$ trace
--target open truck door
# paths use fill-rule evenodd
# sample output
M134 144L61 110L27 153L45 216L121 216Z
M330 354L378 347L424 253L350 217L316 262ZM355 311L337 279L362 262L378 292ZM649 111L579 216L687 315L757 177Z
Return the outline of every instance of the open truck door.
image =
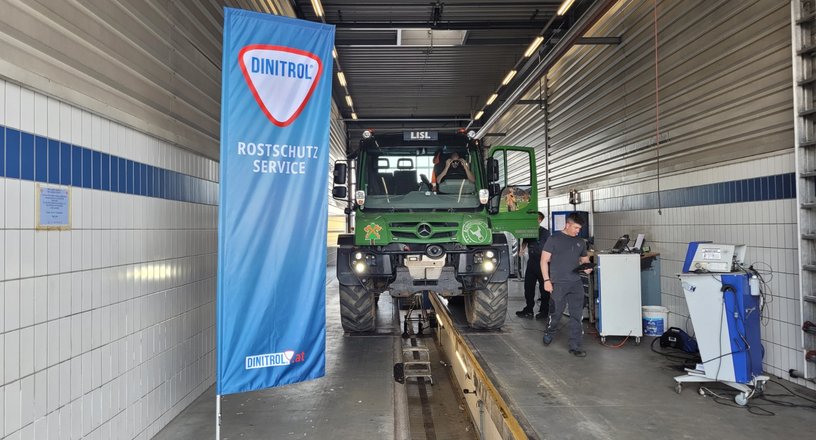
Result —
M526 238L534 238L538 236L537 214L538 210L537 181L535 154L533 148L506 146L496 146L491 148L488 156L486 170L489 194L488 208L493 231L507 231L513 234L517 239Z

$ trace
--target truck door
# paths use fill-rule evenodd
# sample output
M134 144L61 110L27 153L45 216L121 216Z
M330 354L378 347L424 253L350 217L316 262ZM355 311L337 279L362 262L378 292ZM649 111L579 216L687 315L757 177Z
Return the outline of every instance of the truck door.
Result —
M489 204L492 208L491 213L493 231L509 231L517 238L534 238L538 236L537 214L538 209L536 164L534 149L525 147L497 146L490 149L489 157L498 161L498 192L492 195Z

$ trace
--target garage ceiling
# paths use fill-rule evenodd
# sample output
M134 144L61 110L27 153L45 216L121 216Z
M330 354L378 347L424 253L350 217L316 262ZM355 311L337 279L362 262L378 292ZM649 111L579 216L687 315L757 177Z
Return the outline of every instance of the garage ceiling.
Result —
M484 107L482 122L523 79L592 4L593 0L576 0L563 17L556 14L563 0L530 1L470 0L409 0L405 1L323 0L320 5L325 13L320 17L315 13L314 0L291 0L299 18L336 25L336 47L339 58L335 65L334 96L351 130L372 127L380 129L466 127ZM535 38L541 34L544 43L527 59L523 55ZM503 80L513 68L519 72L507 86L500 86ZM493 105L485 107L486 100L496 91L500 95ZM340 85L336 72L342 70L348 86ZM346 103L346 93L352 98L352 107ZM353 121L352 112L358 119Z

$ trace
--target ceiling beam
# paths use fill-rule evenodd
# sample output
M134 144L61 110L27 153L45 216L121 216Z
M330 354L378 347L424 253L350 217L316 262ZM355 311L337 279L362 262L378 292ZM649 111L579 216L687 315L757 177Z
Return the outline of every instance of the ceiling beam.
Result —
M399 21L377 22L328 22L338 29L408 29L412 28L421 29L450 30L463 30L532 29L539 30L546 24L547 20L526 21L441 21L434 25L428 21Z

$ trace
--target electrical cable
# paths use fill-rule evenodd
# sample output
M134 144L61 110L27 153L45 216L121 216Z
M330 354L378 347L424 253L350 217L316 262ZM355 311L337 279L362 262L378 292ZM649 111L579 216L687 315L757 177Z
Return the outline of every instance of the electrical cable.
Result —
M682 368L690 368L694 369L701 360L699 355L694 355L678 349L671 349L675 352L662 352L655 349L655 343L661 339L659 338L654 338L650 346L651 351L662 356L670 361L679 362L683 362Z
M630 333L624 338L622 342L617 345L608 345L605 343L600 341L600 339L597 341L604 347L617 349L623 347L624 345L631 335L631 330Z
M816 399L814 399L804 396L793 391L783 384L782 383L772 379L770 381L780 386L790 393L791 395L802 399L810 402L816 404Z
M743 408L752 414L762 416L772 416L777 414L765 408L769 406L777 406L787 408L797 408L812 409L816 410L816 400L797 393L793 391L781 382L771 379L770 381L786 390L788 394L769 394L765 392L760 392L755 389L751 391L750 397L754 399L743 406L735 404L732 400L734 395L739 394L727 395L720 390L720 395L709 387L701 386L700 389L703 395L711 395L715 403L734 408ZM797 398L808 402L808 404L779 400L787 398ZM768 403L757 403L758 400Z
M760 311L760 319L763 326L767 326L770 321L769 314L765 313L765 309L773 302L773 296L770 283L773 279L774 272L772 266L764 262L753 262L746 271L757 277L759 284L759 291L761 300ZM762 265L767 266L767 270L760 270L755 266Z

